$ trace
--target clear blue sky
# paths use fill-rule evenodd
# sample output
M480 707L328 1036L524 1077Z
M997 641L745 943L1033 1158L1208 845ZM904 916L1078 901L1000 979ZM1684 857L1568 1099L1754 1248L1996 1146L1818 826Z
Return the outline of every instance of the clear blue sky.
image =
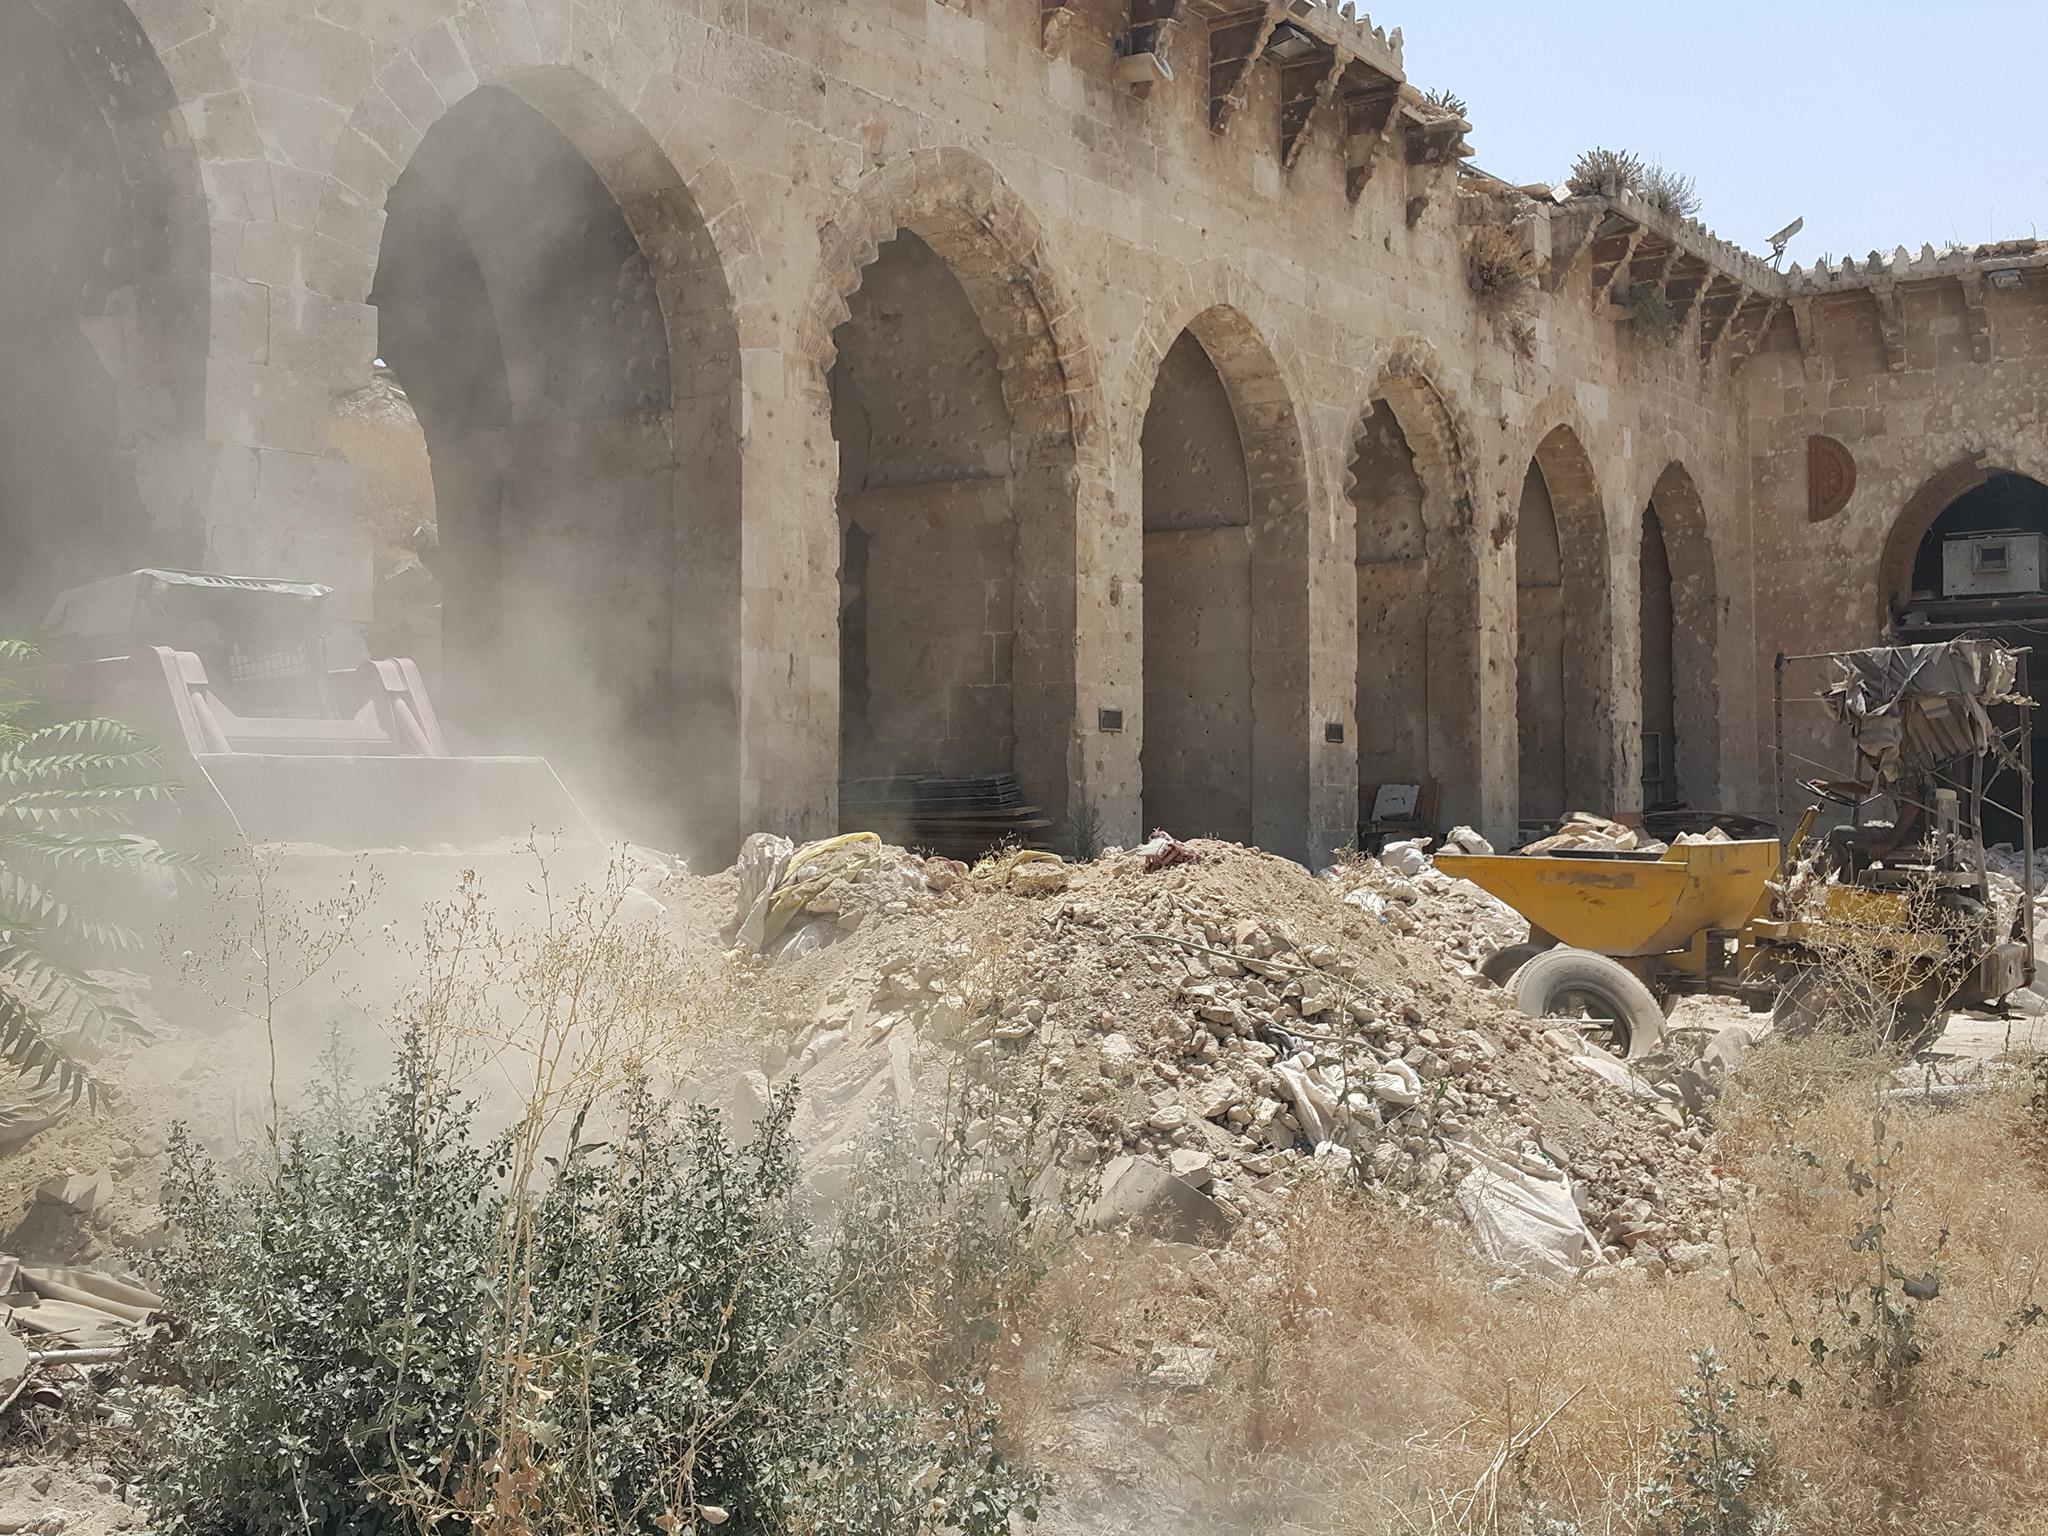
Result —
M1807 227L1788 252L1788 263L1906 247L2048 234L2048 5L2007 0L1952 0L1946 7L1881 0L1790 0L1681 6L1658 0L1633 4L1482 0L1360 0L1377 24L1404 29L1406 73L1418 88L1448 88L1468 102L1477 165L1512 182L1561 182L1574 154L1595 144L1628 149L1695 177L1707 226L1737 245L1764 253L1766 236L1803 214Z

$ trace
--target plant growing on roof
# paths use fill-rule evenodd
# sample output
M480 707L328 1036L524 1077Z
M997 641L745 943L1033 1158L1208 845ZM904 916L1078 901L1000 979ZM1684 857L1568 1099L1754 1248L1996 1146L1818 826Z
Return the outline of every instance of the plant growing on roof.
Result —
M1430 89L1422 94L1426 104L1452 116L1462 119L1469 119L1469 108L1465 100L1447 88Z
M1675 311L1661 288L1654 283L1635 284L1627 294L1625 300L1634 329L1647 340L1660 344L1668 343L1679 331L1679 322Z
M1631 152L1597 147L1579 155L1574 161L1567 182L1568 189L1575 195L1598 195L1611 196L1641 190L1646 170L1644 160Z
M141 1032L135 1018L91 969L142 949L141 935L105 914L107 897L153 870L182 871L191 863L131 829L136 810L169 801L175 785L151 777L159 759L155 748L118 721L96 718L65 718L21 682L16 670L39 653L20 641L0 641L0 1059L43 1087L98 1105L105 1088L83 1060L85 1053L112 1037Z
M1702 206L1693 178L1652 163L1642 173L1640 191L1645 200L1662 212L1676 219L1684 220L1696 218Z

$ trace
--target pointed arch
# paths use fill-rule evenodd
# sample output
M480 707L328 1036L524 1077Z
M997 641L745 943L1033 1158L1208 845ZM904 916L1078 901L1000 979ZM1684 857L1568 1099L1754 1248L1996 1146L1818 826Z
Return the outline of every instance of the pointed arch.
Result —
M592 79L565 67L529 66L504 70L434 116L382 196L376 284L380 347L417 410L434 470L448 714L479 749L546 751L615 829L720 862L738 846L739 830L740 346L736 308L718 245L682 178L645 129Z
M1175 807L1198 803L1225 808L1201 813L1228 818L1221 831L1242 832L1267 849L1306 860L1309 810L1308 650L1309 560L1307 456L1299 417L1276 358L1258 329L1236 308L1218 303L1193 316L1162 355L1145 414L1143 453L1147 466L1144 602L1146 642L1143 756L1148 817L1171 821ZM1219 523L1192 493L1186 506L1154 506L1168 483L1157 473L1166 459L1192 452L1189 417L1176 424L1154 409L1176 358L1211 369L1237 440L1227 457L1241 514ZM1218 694L1213 673L1187 665L1201 656L1202 637L1236 648L1242 667L1240 696ZM1238 776L1205 783L1198 801L1186 794L1196 764L1219 751ZM1192 646L1179 627L1193 623L1203 631ZM1180 784L1156 782L1163 771Z
M1572 808L1608 809L1614 801L1613 698L1608 666L1613 639L1606 513L1591 458L1572 426L1559 423L1541 436L1527 465L1516 531L1518 638L1518 736L1521 743L1523 822L1547 821Z
M1357 720L1361 822L1370 814L1372 793L1379 783L1432 782L1438 786L1439 818L1446 824L1483 821L1480 738L1482 673L1478 562L1473 540L1475 503L1470 470L1456 418L1428 368L1426 350L1418 343L1397 347L1381 370L1352 435L1347 490L1356 520L1356 569L1358 584Z
M1036 220L990 165L963 150L920 150L864 178L823 227L821 275L797 324L796 354L808 366L804 383L829 399L840 468L842 795L848 771L939 772L1014 770L1025 795L1057 823L1065 818L1077 759L1078 484L1097 451L1094 365L1078 329L1078 310L1057 284ZM948 646L889 617L918 609L917 541L942 538L962 580L971 564L982 603L943 618ZM927 444L922 462L883 467L850 459L847 425L861 416L863 371L868 389L903 396L882 406ZM946 370L955 387L906 392L882 381L884 355ZM940 417L958 408L976 411L966 462L934 442ZM943 359L931 350L941 326L953 325L958 345ZM932 286L936 304L927 307L904 284L913 273ZM994 379L993 400L975 382L985 374Z
M1664 744L1667 788L1682 802L1701 809L1719 806L1722 793L1721 688L1720 683L1722 604L1709 522L1695 481L1682 461L1672 460L1660 473L1645 508L1645 570L1651 570L1650 535L1658 535L1664 560L1666 634L1660 636L1668 648L1667 700L1659 700L1659 711L1669 714L1670 740ZM1644 656L1646 733L1651 719L1652 655ZM1643 593L1644 612L1651 613L1652 594ZM1645 758L1646 790L1653 765Z

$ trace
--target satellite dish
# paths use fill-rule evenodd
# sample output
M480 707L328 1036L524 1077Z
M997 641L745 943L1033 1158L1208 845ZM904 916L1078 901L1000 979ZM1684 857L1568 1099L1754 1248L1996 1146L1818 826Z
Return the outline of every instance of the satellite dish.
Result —
M1772 250L1772 259L1774 267L1782 261L1785 251L1791 240L1804 229L1804 219L1801 215L1780 231L1767 238Z

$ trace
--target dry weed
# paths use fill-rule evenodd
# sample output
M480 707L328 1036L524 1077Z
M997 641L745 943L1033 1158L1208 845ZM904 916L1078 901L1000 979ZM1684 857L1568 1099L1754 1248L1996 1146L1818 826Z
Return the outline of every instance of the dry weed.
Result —
M1176 1449L1147 1457L1144 1472L1220 1530L1578 1536L1601 1532L1975 1532L2048 1530L2048 1346L2036 1297L2048 1240L2048 1189L2027 1153L2040 1131L2019 1090L1934 1114L1881 1099L1882 1063L1825 1039L1764 1051L1722 1131L1732 1261L1726 1269L1563 1293L1482 1273L1458 1236L1354 1193L1302 1190L1277 1235L1210 1260L1094 1239L1038 1293L1030 1346L1003 1379L1007 1405L1042 1443L1087 1444L1079 1425L1118 1389L1150 1405L1145 1423ZM1749 1485L1752 1522L1690 1525L1669 1515L1674 1446L1688 1421L1676 1398L1711 1349L1735 1398L1727 1422L1764 1449ZM1149 1366L1189 1346L1216 1349L1213 1378L1201 1394L1145 1393Z
M1502 225L1484 224L1474 228L1467 245L1467 282L1482 312L1499 318L1519 315L1527 305L1537 274L1535 264L1522 237L1513 229Z

